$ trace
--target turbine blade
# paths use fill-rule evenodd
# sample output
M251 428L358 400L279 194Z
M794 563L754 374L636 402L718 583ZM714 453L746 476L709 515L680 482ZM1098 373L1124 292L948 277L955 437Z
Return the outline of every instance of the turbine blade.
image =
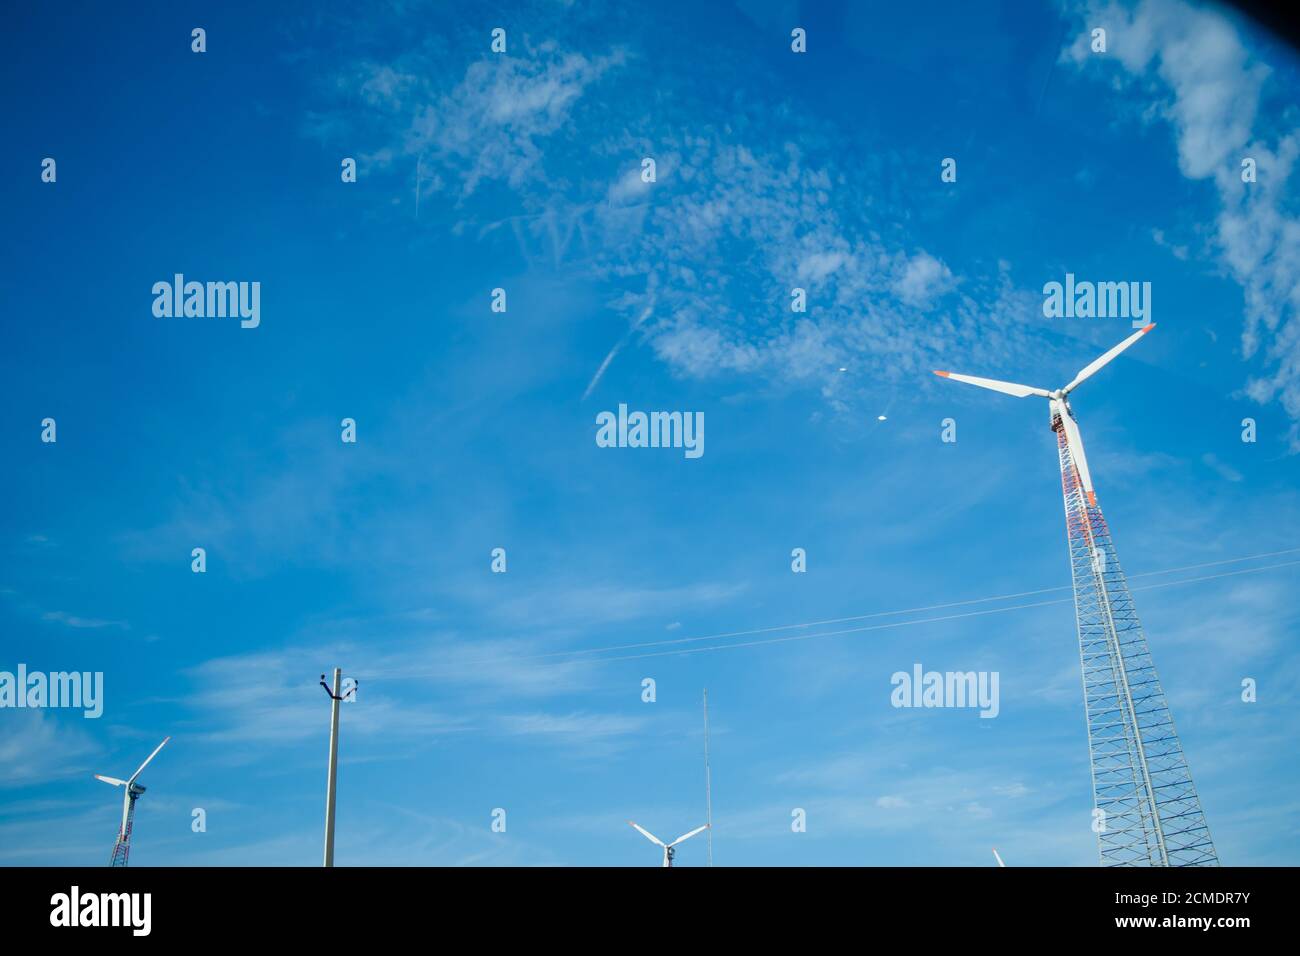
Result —
M935 370L934 374L939 376L993 390L1021 398L1033 395L1044 397L1050 397L1050 393L1044 389L1013 383Z
M1072 382L1063 389L1063 393L1067 394L1115 358L1148 332L1155 328L1156 324L1152 323L1137 331L1081 370Z
M102 781L115 786L126 786L127 781L102 775L94 774L95 778Z
M691 831L679 837L668 846L675 846L683 842L691 837L700 833L709 828L708 823Z
M1073 417L1063 406L1060 410L1062 422L1065 429L1072 458L1078 471L1089 506L1096 507L1096 497L1087 463L1081 434L1078 426Z
M168 735L140 766L137 770L127 781L127 783L133 782L163 747L170 739Z
M666 849L666 845L660 840L652 834L634 822L632 821L627 821L631 826L652 842Z
M1006 866L998 852L994 847L992 851L995 858L999 867L1004 867Z

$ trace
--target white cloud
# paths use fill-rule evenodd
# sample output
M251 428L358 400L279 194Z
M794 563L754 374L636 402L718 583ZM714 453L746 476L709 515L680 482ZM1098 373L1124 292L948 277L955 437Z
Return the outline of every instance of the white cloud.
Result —
M841 252L818 252L807 255L799 262L796 272L797 277L802 281L818 282L838 269L845 261L845 254Z
M649 194L652 184L643 180L640 168L633 168L618 178L611 185L607 193L607 201L613 204L621 204L643 200Z
M908 259L894 285L894 289L903 301L912 305L926 305L936 296L946 290L951 284L952 274L948 267L932 256L922 251Z
M548 42L522 56L476 60L450 89L434 87L437 64L418 52L398 59L392 68L372 64L351 74L343 86L375 100L378 148L395 147L397 156L421 160L422 179L449 181L462 199L490 181L513 190L525 213L479 225L480 236L508 225L524 248L533 240L551 244L556 268L567 251L571 268L610 288L609 306L625 316L631 337L614 345L592 381L609 375L628 340L647 347L677 375L692 378L739 375L786 387L816 389L838 411L848 411L858 391L872 392L901 380L921 381L935 362L1014 356L1027 350L1026 307L1011 288L1006 267L986 277L957 276L938 256L910 246L891 211L867 199L877 185L870 168L837 166L829 153L807 154L802 144L823 142L829 131L808 115L786 115L790 141L776 141L745 130L765 130L770 101L724 104L683 82L663 91L654 111L621 92L645 79L621 69L635 60L618 49L600 56L566 53ZM649 154L657 161L658 182L641 183L638 161ZM808 289L808 312L791 312L791 288ZM941 316L932 313L939 297L960 288ZM837 369L851 365L857 374L848 380ZM529 262L543 260L522 248Z
M847 410L854 388L874 388L906 378L921 379L942 352L948 357L1021 351L1014 343L1026 341L1025 304L1011 287L1006 268L981 281L967 280L968 294L956 298L942 316L931 311L940 296L955 289L959 280L942 260L923 250L902 251L878 235L860 216L845 175L826 160L816 164L790 143L772 151L754 143L739 144L721 131L700 125L687 134L661 133L660 148L673 155L679 179L690 187L659 183L643 215L633 220L618 211L593 209L591 234L600 240L593 271L629 289L615 304L631 320L653 291L656 313L639 333L657 356L681 376L699 378L738 374L764 378L779 385L818 388L836 410ZM791 289L807 289L807 312L791 311ZM850 384L837 371L851 364L858 374ZM647 281L644 297L629 287Z
M576 103L599 77L624 61L619 50L592 58L576 52L563 53L550 41L524 51L524 56L488 55L470 64L461 80L451 91L435 89L430 64L418 57L405 59L399 65L364 63L341 83L378 111L387 114L400 131L399 156L425 158L421 173L424 185L440 188L446 174L452 174L463 196L472 194L483 182L501 180L516 189L536 179L544 178L542 142L568 123ZM376 150L367 155L383 165L393 154Z
M1143 0L1136 4L1092 1L1078 8L1089 22L1107 25L1109 57L1116 59L1126 72L1125 83L1157 99L1147 118L1164 118L1176 133L1179 169L1191 180L1212 179L1220 203L1215 238L1225 268L1246 292L1242 351L1247 360L1261 353L1266 370L1248 380L1247 393L1261 403L1277 398L1293 421L1290 433L1292 451L1300 451L1300 219L1289 212L1285 189L1300 150L1300 131L1276 132L1270 144L1267 132L1257 128L1262 94L1272 71L1252 56L1234 25L1220 13L1174 0ZM1084 33L1063 53L1063 58L1083 67L1097 63ZM1257 182L1243 183L1240 162L1249 156L1257 162Z
M1107 56L1118 60L1129 73L1141 76L1153 70L1174 97L1161 105L1160 113L1177 128L1180 169L1190 178L1200 179L1214 175L1226 165L1236 167L1237 154L1250 139L1262 84L1269 71L1261 64L1253 62L1232 25L1219 14L1185 4L1179 0L1143 0L1135 6L1093 2L1087 6L1089 22L1107 26ZM1090 30L1080 34L1067 52L1069 58L1079 65L1096 56L1090 52Z

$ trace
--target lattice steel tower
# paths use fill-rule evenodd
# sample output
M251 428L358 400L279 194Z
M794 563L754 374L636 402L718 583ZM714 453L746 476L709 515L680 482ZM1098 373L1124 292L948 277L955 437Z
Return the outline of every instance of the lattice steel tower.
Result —
M1057 438L1076 613L1095 805L1100 857L1103 866L1215 866L1218 859L1181 744L1108 528L1096 499L1079 430L1067 397L1074 389L1152 328L1148 325L1083 369L1067 387L1054 391L939 371L935 374L1023 398L1032 394L1050 399L1051 426Z
M140 795L144 793L146 788L133 783L128 783L123 820L112 852L110 867L124 867L128 865L131 833L133 828L134 813L136 802Z

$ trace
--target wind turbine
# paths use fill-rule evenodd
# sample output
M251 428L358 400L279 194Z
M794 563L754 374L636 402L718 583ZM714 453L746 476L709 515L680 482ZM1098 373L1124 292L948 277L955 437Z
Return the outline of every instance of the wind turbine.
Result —
M1006 865L996 849L997 848L992 848L992 851L995 858L999 867L1004 868Z
M663 868L672 867L675 854L675 847L690 838L710 828L710 824L706 824L691 831L679 837L671 843L665 844L655 836L633 821L628 821L631 826L653 843L663 848Z
M1215 866L1219 861L1160 681L1106 522L1098 503L1080 432L1069 398L1072 392L1155 327L1153 323L1137 331L1083 368L1067 386L1053 390L936 370L937 375L1017 397L1037 396L1048 399L1050 427L1056 432L1076 611L1094 793L1093 825L1103 866Z
M95 774L95 778L114 786L125 787L122 822L113 850L110 866L127 866L136 800L145 792L146 788L135 783L140 774L169 740L168 735L130 777L126 780Z

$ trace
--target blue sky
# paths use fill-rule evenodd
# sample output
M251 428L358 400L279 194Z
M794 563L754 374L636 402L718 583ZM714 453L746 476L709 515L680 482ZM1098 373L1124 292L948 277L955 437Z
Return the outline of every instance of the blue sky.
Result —
M1128 319L1045 319L1042 284L1065 278L1150 282L1156 330L1074 396L1093 470L1224 864L1296 864L1297 572L1293 554L1155 576L1151 574L1295 547L1300 407L1297 59L1285 46L1219 8L1149 0L1136 4L680 4L513 3L489 11L404 2L272 16L254 5L148 4L129 14L81 4L7 12L0 65L6 89L4 331L0 384L0 669L103 671L106 712L0 710L0 864L107 863L119 798L90 774L125 775L167 734L174 738L146 773L132 860L167 865L318 863L329 711L316 677L334 665L361 678L360 700L343 708L337 863L655 865L657 851L624 824L629 817L667 838L704 822L701 690L711 699L716 863L992 865L991 845L1012 865L1096 865L1078 654L1068 590L962 608L678 644L661 643L1069 586L1055 449L1045 407L937 380L934 367L1055 387L1130 331ZM892 708L890 675L913 667L1000 673L1000 714ZM151 285L173 277L261 282L261 322L153 317ZM618 408L703 411L707 451L596 448L595 415ZM828 632L1045 601L1037 607L825 636ZM699 838L680 849L679 865L705 862ZM1095 25L1108 28L1107 54L1087 50ZM1258 182L1239 181L1243 156L1257 159ZM190 572L191 548L207 549L207 573ZM794 286L808 289L808 312L790 312ZM507 30L507 53L489 52L492 28ZM342 158L357 159L358 182L340 182ZM807 54L790 52L792 28L807 30ZM39 441L44 417L57 419L57 444ZM42 158L57 159L57 183L40 182ZM808 573L790 572L794 547L807 549ZM508 573L490 573L495 547L507 549ZM1258 680L1258 703L1239 700L1245 677ZM957 182L940 182L942 158L957 159ZM356 419L358 442L340 442L342 418ZM207 30L207 53L190 52L193 27ZM642 158L656 159L657 182L640 181ZM191 832L192 808L206 809L207 832Z

